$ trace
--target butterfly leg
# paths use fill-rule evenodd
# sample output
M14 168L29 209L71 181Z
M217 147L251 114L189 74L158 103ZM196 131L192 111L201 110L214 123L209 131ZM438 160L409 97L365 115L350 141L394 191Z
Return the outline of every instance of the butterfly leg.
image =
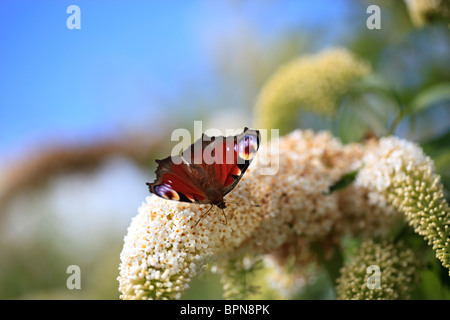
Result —
M227 217L223 209L222 208L222 212L225 218L225 223L224 223L221 221L222 224L227 225Z
M199 219L194 226L195 228L197 225L204 216L211 210L214 205L211 205L211 206L206 212L201 215Z

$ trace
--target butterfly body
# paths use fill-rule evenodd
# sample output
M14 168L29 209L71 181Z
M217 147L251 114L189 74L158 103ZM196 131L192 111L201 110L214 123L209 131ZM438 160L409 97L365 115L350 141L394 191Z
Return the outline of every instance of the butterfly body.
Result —
M201 167L195 164L191 166L193 170L193 181L197 182L199 190L203 190L206 197L210 203L217 206L221 209L225 209L226 205L224 201L222 189L222 185L215 180L214 179L210 179L210 175Z
M171 156L161 160L157 160L156 178L153 183L147 183L150 192L160 197L171 200L193 203L214 205L221 209L226 209L226 204L224 198L238 183L247 169L259 148L260 138L260 131L245 128L243 133L235 136L225 137L210 137L205 134L198 140L179 155Z

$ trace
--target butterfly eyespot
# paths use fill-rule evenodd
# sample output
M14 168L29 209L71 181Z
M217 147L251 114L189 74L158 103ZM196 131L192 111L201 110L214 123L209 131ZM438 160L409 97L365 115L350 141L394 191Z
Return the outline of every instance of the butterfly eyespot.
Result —
M180 200L180 197L178 193L168 187L164 185L160 185L155 187L155 192L160 196L166 199L171 200Z
M257 137L252 135L246 135L244 138L239 141L238 150L239 157L245 160L250 160L254 158L258 150L258 144Z
M229 175L230 173L233 177L238 178L242 173L242 172L239 168L238 166L235 166L230 170Z

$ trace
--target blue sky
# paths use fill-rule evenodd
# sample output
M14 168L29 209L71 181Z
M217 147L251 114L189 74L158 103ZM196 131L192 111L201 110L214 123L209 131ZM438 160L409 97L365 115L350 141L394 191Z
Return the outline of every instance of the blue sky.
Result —
M208 79L212 78L211 57L205 47L213 35L239 32L236 17L249 21L262 37L272 38L294 26L306 27L317 24L334 25L345 18L342 14L345 10L344 1L333 1L333 6L327 1L208 1L80 1L37 1L3 0L0 4L0 156L19 151L48 140L81 139L113 132L124 122L131 126L144 115L171 111L158 109L157 98L175 96L187 81L204 84L208 91ZM77 4L81 10L81 30L69 30L66 26L67 15L66 10L70 4Z

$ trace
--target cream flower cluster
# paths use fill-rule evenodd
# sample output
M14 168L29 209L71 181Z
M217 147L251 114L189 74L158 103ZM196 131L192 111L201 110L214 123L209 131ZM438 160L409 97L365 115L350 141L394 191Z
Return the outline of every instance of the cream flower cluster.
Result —
M181 293L188 288L192 278L211 258L224 254L235 246L241 243L258 219L250 215L244 219L234 218L229 220L226 226L220 221L222 212L214 208L195 226L200 217L210 206L181 204L176 202L162 199L153 195L148 197L139 209L139 213L133 220L124 241L124 245L121 257L120 274L118 278L120 284L119 289L122 293L121 299L176 299L181 297ZM236 216L240 212L234 212Z
M249 181L258 189L262 186L267 186L258 193L258 203L262 204L261 214L263 218L258 227L246 243L252 250L262 253L270 252L294 237L298 236L307 238L312 241L320 239L327 235L342 217L342 213L338 208L338 194L328 192L330 187L344 174L354 169L363 154L363 149L358 144L342 145L339 140L333 137L327 131L315 134L311 131L304 131L296 130L280 140L277 156L281 163L277 175L269 176L258 175L249 177ZM263 166L257 158L254 167Z
M407 220L417 233L423 236L436 252L437 257L445 267L450 268L450 210L443 194L443 188L440 182L440 176L436 174L433 161L425 155L419 146L411 142L394 137L381 138L378 144L369 150L362 160L363 166L356 179L355 185L364 187L370 190L369 196L370 202L380 207L391 205L404 214Z
M201 267L210 261L236 257L243 253L260 254L274 250L289 239L298 235L317 239L330 232L340 217L335 194L327 194L329 186L338 180L341 175L351 169L350 162L360 159L363 150L357 145L344 146L327 132L316 134L310 131L295 131L280 140L278 151L270 156L279 158L279 172L275 175L260 175L258 170L266 165L257 156L236 188L226 197L226 201L243 204L241 205L229 204L225 211L227 218L227 224L223 225L224 219L221 209L214 208L194 227L201 215L209 209L209 205L189 204L166 200L154 196L148 197L129 227L122 252L119 281L123 299L136 298L178 298ZM268 146L261 146L260 154L268 151ZM260 207L247 206L244 204L259 204Z
M405 0L411 19L413 23L416 27L422 27L426 24L440 19L445 20L448 22L450 18L450 5L449 1L445 0Z
M256 208L245 209L240 206L230 205L225 211L227 215L227 225L220 209L214 208L204 215L210 206L204 205L182 203L163 199L153 195L148 197L139 209L139 213L132 221L125 238L121 259L119 282L119 289L122 293L121 299L179 299L183 291L189 287L189 283L199 270L213 258L224 256L235 249L245 240L258 224L260 220L259 214ZM242 177L240 192L249 192L249 186L245 183L246 177ZM196 225L201 216L200 222ZM250 201L246 199L244 203Z
M408 299L411 290L418 279L416 275L419 267L418 260L413 250L405 246L401 243L391 243L384 241L381 243L376 243L370 239L361 244L358 253L354 256L352 261L346 264L341 270L341 276L338 280L337 291L339 299L364 300L381 300ZM378 267L380 273L376 275L373 270L369 269L370 266ZM377 287L377 276L379 277L379 287ZM376 281L371 281L370 276Z
M295 261L296 274L307 281L303 272L311 264L339 249L342 236L349 235L367 238L386 235L392 228L394 223L404 216L414 228L430 242L444 266L449 266L449 222L448 205L443 198L438 176L433 172L433 164L417 145L392 137L365 144L343 144L329 133L297 130L279 139L278 149L263 145L239 184L224 199L230 203L225 210L227 225L221 209L214 207L195 225L210 206L165 200L155 196L148 197L129 227L121 257L119 284L122 299L179 299L194 276L207 264L213 265L213 270L222 275L226 297L236 296L252 289L246 283L238 284L252 270L251 265L242 260L241 256L260 257L266 255L282 268L288 261ZM346 174L355 170L359 172L353 184L341 190L330 192L330 188ZM275 175L261 175L262 170L268 166L262 157L268 153L272 159L278 158L279 169ZM256 208L245 204L260 204ZM316 250L323 251L319 258Z
M280 128L280 130L290 130L295 127L296 114L299 109L325 115L331 115L335 113L337 108L336 103L352 86L357 80L369 74L371 69L367 63L359 59L346 49L337 48L324 51L314 55L308 55L300 57L280 67L266 83L262 89L257 101L256 108L257 123L260 128Z
M365 187L359 186L353 184L339 191L339 196L338 201L339 211L343 213L342 219L336 227L336 232L341 235L344 234L356 236L363 239L375 237L384 237L388 236L392 229L385 226L395 227L403 222L403 216L391 205L373 201L373 192Z

